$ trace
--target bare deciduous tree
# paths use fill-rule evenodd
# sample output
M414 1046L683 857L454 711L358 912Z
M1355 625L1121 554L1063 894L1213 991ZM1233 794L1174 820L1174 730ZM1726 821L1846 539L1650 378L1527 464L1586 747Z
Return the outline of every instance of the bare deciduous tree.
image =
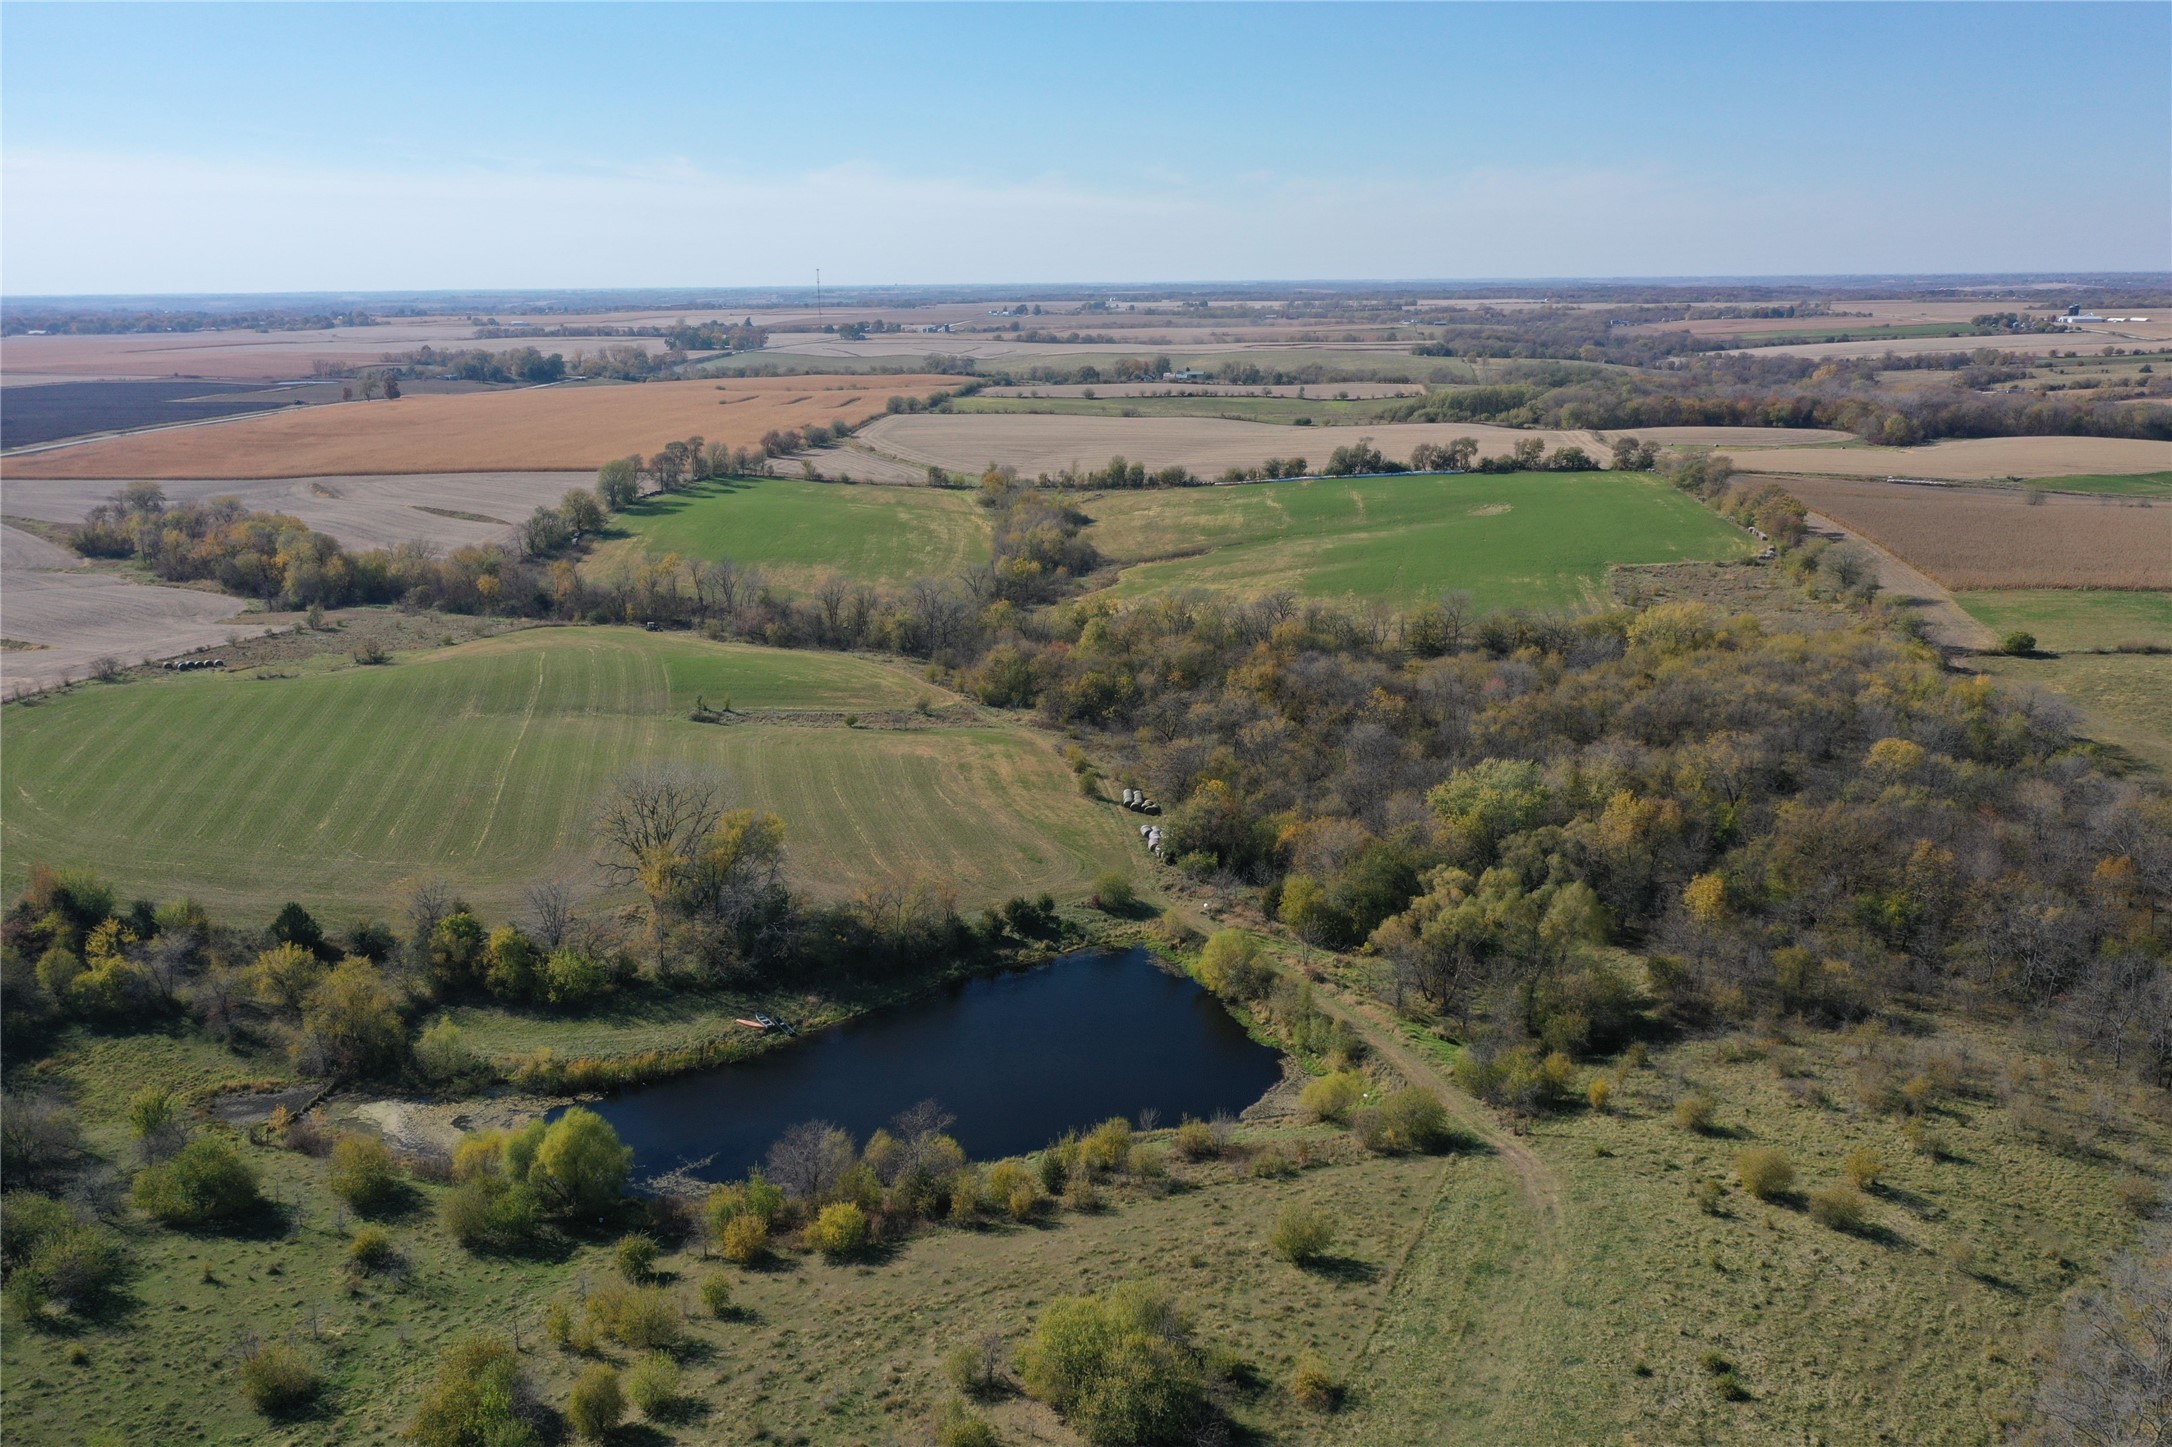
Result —
M808 1121L792 1127L772 1145L766 1159L768 1178L795 1199L814 1200L834 1188L855 1163L857 1154L851 1136L827 1121Z
M525 893L529 930L533 938L547 950L555 950L566 941L574 923L575 897L571 884L562 878L533 883Z
M640 765L623 773L613 782L597 809L594 832L602 857L597 862L615 884L637 880L645 863L663 852L684 856L714 830L726 807L727 791L723 778L678 763Z
M2107 1289L2082 1296L2070 1310L2058 1355L2048 1370L2036 1403L2038 1418L2031 1439L2048 1447L2120 1447L2172 1443L2172 1221L2159 1220L2138 1246L2113 1260Z

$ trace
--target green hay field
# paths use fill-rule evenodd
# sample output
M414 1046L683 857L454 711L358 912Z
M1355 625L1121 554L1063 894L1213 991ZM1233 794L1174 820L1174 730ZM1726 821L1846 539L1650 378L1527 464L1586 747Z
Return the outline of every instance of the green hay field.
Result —
M2172 648L2172 592L2085 589L1965 590L1954 595L1963 610L2001 635L2018 629L2034 634L2042 651L2056 653L2116 647L2124 643L2142 643Z
M2074 475L2045 477L2031 480L2028 486L2055 491L2094 493L2155 498L2172 498L2172 472L2153 472L2127 475Z
M509 908L526 885L557 870L584 871L589 855L587 820L610 779L634 762L678 760L723 772L741 801L784 816L794 882L821 895L841 896L877 880L918 874L953 880L968 904L1030 890L1075 891L1125 853L1125 829L1113 807L1087 804L1046 742L1011 726L843 728L836 711L904 710L940 694L896 668L855 658L731 645L626 629L539 629L405 658L389 667L328 669L270 681L224 673L86 686L6 714L5 887L18 889L31 862L93 866L132 893L197 896L218 910L262 910L290 898L340 915L391 913L400 881L441 874L486 909ZM698 695L741 709L827 710L829 723L696 724L685 716Z
M698 484L682 492L646 498L615 520L645 552L758 565L777 582L802 591L828 570L861 582L900 584L925 576L950 576L990 553L989 528L985 515L965 493L932 489L813 483L786 479L738 479Z
M1360 596L1404 604L1461 589L1484 607L1573 607L1601 602L1609 566L1742 558L1752 550L1749 536L1655 477L1606 472L1575 474L1435 474L1104 494L1085 508L1097 521L1086 535L1111 558L1130 562L1116 590L1126 596L1190 587L1224 588L1245 596L1283 587L1316 597Z

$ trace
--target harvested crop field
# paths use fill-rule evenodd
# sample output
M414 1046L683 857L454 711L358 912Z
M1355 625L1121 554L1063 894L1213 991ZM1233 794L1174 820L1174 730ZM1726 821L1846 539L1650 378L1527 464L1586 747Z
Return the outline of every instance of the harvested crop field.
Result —
M1735 448L1740 447L1797 447L1852 443L1856 441L1854 434L1833 429L1721 426L1670 426L1606 431L1595 434L1604 439L1634 437L1640 440L1666 446Z
M198 501L219 496L236 496L253 510L291 515L351 548L364 549L418 541L442 549L499 541L537 506L556 505L568 489L593 485L593 475L585 472L464 472L262 479L157 479L170 502ZM80 522L89 508L113 495L123 485L116 480L9 479L6 505L10 515L58 523Z
M97 440L9 460L10 477L77 478L295 478L392 473L586 471L627 453L653 453L668 441L696 435L737 445L753 445L766 431L840 422L857 423L882 413L890 395L927 395L955 381L934 376L804 377L712 381L547 386L502 392L338 404L199 427Z
M138 583L109 572L82 571L79 557L15 527L0 527L0 635L12 644L0 653L0 683L7 691L44 689L66 680L86 678L94 661L110 657L128 665L221 644L234 635L253 635L277 620L265 615L244 615L242 600L211 592Z
M2172 442L2122 438L2034 436L1948 440L1910 448L1877 447L1770 450L1729 445L1722 449L1740 471L1782 474L1820 474L1847 477L1898 477L1958 481L2086 475L2142 474L2172 470Z
M590 811L613 776L635 762L679 761L726 774L741 802L785 817L793 882L829 898L887 879L918 875L954 882L968 905L1027 891L1079 892L1097 871L1127 858L1121 812L1082 800L1063 762L1045 741L1006 725L845 728L841 711L907 713L919 698L954 702L899 668L852 657L772 650L620 628L532 629L362 668L330 658L266 682L245 674L162 676L80 690L7 713L4 768L6 884L17 888L32 861L93 865L131 892L196 895L217 908L268 908L289 897L333 914L382 910L401 879L439 873L484 908L508 909L528 883L558 870L586 871ZM688 720L696 697L746 710L824 710L824 715L715 726Z
M2172 589L2172 507L2153 507L2145 502L2054 493L2033 506L2025 493L2011 489L1915 486L1825 478L1801 478L1788 481L1787 489L1808 507L1904 558L1943 585L1953 589L2072 588Z
M1284 588L1310 596L1353 596L1409 604L1452 590L1467 591L1479 607L1575 608L1603 604L1609 566L1739 558L1749 552L1748 536L1676 489L1646 474L1429 474L1108 493L1085 505L1097 522L1086 536L1114 560L1142 560L1123 571L1117 592L1122 595L1210 586L1246 596Z
M1390 458L1406 458L1420 442L1444 444L1458 437L1476 437L1484 456L1506 455L1522 440L1537 437L1550 448L1575 444L1604 455L1593 433L1583 431L1528 431L1481 424L1396 423L1324 430L1214 418L1060 416L1041 414L922 414L884 417L860 431L860 441L908 462L977 474L990 463L1014 466L1027 478L1072 467L1099 468L1117 454L1155 470L1179 464L1209 478L1232 466L1257 466L1271 458L1301 456L1318 468L1335 448L1367 438Z

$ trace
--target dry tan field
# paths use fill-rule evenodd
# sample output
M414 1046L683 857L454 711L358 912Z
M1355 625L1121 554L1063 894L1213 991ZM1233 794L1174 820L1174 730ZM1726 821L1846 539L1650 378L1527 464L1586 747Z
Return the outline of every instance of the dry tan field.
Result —
M1782 344L1748 349L1761 356L1795 356L1809 358L1850 358L1982 350L2042 354L2053 348L2093 356L2116 346L2130 347L2136 344L2131 339L2074 334L2037 334L1995 337L1903 337L1894 339Z
M1475 424L1387 424L1363 427L1306 428L1209 418L1135 418L1033 414L927 414L888 416L861 430L860 440L905 462L976 473L991 462L1013 466L1028 477L1069 467L1099 468L1116 454L1156 469L1180 464L1210 478L1230 466L1255 466L1271 458L1302 456L1317 468L1335 448L1368 439L1390 457L1406 459L1419 442L1444 443L1461 436L1477 438L1483 455L1504 455L1523 439L1537 437L1549 447L1579 445L1604 455L1595 434L1583 431L1529 431Z
M129 664L222 644L232 635L255 636L273 621L263 614L243 622L241 600L209 592L134 583L108 573L78 572L80 558L15 527L0 527L0 638L39 646L0 650L0 688L40 690L68 679L84 679L94 660L109 656Z
M351 548L366 549L419 541L442 550L502 540L511 525L542 505L555 505L568 489L594 483L588 472L503 472L338 476L294 479L163 479L158 482L171 502L193 502L221 496L239 497L250 509L293 516ZM112 496L122 484L114 480L10 479L5 504L8 515L57 523L79 522L90 507Z
M2099 474L2136 474L2172 470L2172 442L2116 438L2034 436L1948 440L1910 448L1834 448L1809 451L1727 447L1723 449L1740 471L1785 474L1823 474L1851 477L1901 477L1959 481Z
M577 351L595 352L606 346L631 345L658 352L662 339L629 337L475 338L475 324L465 317L419 319L375 326L284 332L236 331L7 337L0 345L0 375L10 386L33 380L154 379L177 377L212 380L287 380L310 377L319 362L336 367L367 366L425 345L441 349L509 350L532 344L570 357ZM550 323L581 324L580 318L551 318Z
M2172 507L2153 507L2125 500L2055 494L2032 506L2024 494L2005 489L1935 488L1852 480L1805 478L1790 481L1787 488L1809 508L1901 557L1949 589L2068 587L2172 590Z
M1746 446L1757 447L1796 448L1854 441L1854 434L1839 430L1808 428L1773 428L1719 425L1715 426L1670 426L1600 431L1596 435L1605 440L1626 436L1665 446L1732 448Z
M1036 384L985 387L979 395L1000 398L1084 398L1089 394L1097 398L1122 398L1187 396L1246 397L1270 396L1291 398L1328 399L1344 396L1358 400L1423 394L1426 388L1418 383L1372 382L1359 381L1304 385L1246 386L1215 384L1159 382L1084 384Z
M655 451L668 441L693 435L742 445L755 443L768 430L839 421L857 422L882 412L888 396L924 395L945 387L950 379L928 376L838 377L806 376L775 379L563 386L455 396L407 396L391 402L339 404L243 418L230 423L103 439L9 459L9 478L298 478L412 473L573 471L594 469L614 457Z

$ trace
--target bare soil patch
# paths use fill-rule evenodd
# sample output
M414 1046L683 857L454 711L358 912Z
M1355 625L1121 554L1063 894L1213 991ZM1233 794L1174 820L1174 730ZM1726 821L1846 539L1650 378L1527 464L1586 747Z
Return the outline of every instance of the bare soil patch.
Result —
M301 409L207 426L96 440L11 460L10 477L243 479L425 473L591 470L614 457L655 451L668 441L696 435L740 445L756 443L766 431L859 420L881 414L890 395L932 393L955 379L909 375L874 377L805 377L712 381L554 386L484 394L420 396ZM752 393L758 400L725 402Z
M2138 589L2172 589L2172 509L2124 499L2053 493L2033 506L2025 494L1999 489L1907 486L1855 480L1808 478L1789 481L1788 488L1811 510L1895 554L1948 588L2088 587Z
M167 657L253 634L279 621L274 614L243 615L241 601L211 592L138 583L114 573L82 570L75 556L14 527L0 527L0 636L34 646L0 651L0 685L9 693L39 690L88 676L96 660L109 657L126 664Z
M1901 477L1959 481L2097 474L2136 474L2172 470L2172 443L2140 439L2056 436L1955 439L1907 448L1876 447L1772 450L1729 445L1722 449L1742 472L1812 474L1867 478Z

